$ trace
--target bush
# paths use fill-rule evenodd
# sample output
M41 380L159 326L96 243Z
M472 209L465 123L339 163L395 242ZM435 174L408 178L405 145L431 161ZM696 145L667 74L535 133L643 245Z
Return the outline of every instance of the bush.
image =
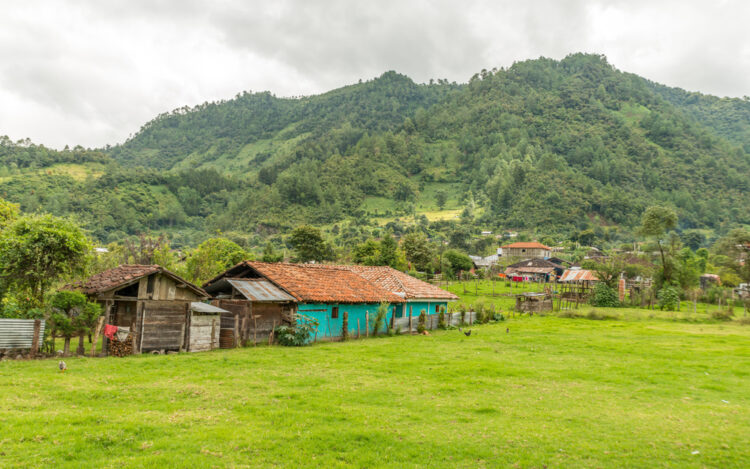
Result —
M311 338L317 330L319 325L318 321L311 317L297 313L297 324L293 325L283 325L277 326L274 330L274 334L278 343L284 346L302 346L308 344Z
M381 330L387 319L387 316L390 305L386 302L382 302L379 306L375 313L370 318L370 326L373 331L373 335L377 335Z
M661 310L675 311L679 307L680 299L678 290L674 286L668 285L664 285L658 294L658 305Z
M735 314L731 311L727 310L719 310L711 313L711 317L716 320L723 321L727 321L731 320L734 315Z
M421 334L425 332L426 328L426 312L423 308L420 313L418 319L418 321L417 332Z
M617 294L611 287L602 282L600 282L595 284L590 301L591 305L598 307L616 307L620 305Z
M447 327L446 319L445 314L445 306L441 305L439 309L438 322L438 328L441 329L445 330Z

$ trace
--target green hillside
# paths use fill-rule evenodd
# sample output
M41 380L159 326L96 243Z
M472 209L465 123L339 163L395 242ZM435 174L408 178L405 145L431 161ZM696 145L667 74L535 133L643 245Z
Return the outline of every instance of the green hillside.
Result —
M217 230L259 237L285 232L301 222L324 226L335 236L355 236L386 224L396 231L405 224L416 223L437 231L460 224L468 230L512 228L538 234L565 237L588 228L606 233L609 240L627 240L645 207L659 202L676 208L682 229L697 228L721 233L750 221L750 103L684 92L614 69L602 56L575 54L559 61L544 58L517 63L505 70L483 71L461 86L444 80L421 85L392 71L373 80L304 98L277 98L268 93L241 93L231 100L175 110L148 122L133 138L104 152L44 152L54 155L29 166L13 162L29 147L6 141L0 149L0 193L26 211L41 209L59 214L74 213L101 240L112 240L141 231L170 231L189 244Z

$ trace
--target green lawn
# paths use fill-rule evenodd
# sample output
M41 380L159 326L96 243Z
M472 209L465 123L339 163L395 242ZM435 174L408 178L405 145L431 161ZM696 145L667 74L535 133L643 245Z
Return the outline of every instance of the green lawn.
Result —
M0 371L0 467L310 467L660 467L750 467L750 399L750 327L734 324L695 324L654 319L598 321L534 316L474 328L470 338L457 331L436 331L430 336L399 336L299 348L265 347L194 354L98 359L70 358L68 373L57 373L55 360L1 362Z

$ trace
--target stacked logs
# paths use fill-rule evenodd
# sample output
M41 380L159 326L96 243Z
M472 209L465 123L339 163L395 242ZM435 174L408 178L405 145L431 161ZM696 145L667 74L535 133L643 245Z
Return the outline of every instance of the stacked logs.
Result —
M109 356L123 357L129 355L133 354L133 334L129 333L125 341L119 341L116 337L108 342L108 352Z

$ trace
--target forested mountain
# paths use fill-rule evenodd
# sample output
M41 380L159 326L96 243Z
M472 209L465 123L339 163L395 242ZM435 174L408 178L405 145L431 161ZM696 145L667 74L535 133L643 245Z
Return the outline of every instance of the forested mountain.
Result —
M356 237L382 223L397 231L407 222L437 231L516 228L541 235L569 236L586 229L614 234L612 239L626 240L646 206L660 202L674 207L680 218L680 229L702 228L723 232L736 225L750 224L750 103L742 100L721 99L666 87L615 69L602 56L575 54L559 61L544 58L517 63L508 69L483 71L461 86L444 80L421 85L396 72L317 96L279 99L267 93L242 93L232 100L180 109L157 117L124 143L100 152L79 149L66 153L5 141L0 148L0 192L27 211L41 208L58 214L75 213L103 241L143 231L169 230L190 244L217 230L254 236L282 233L302 222L323 225L335 237ZM34 166L19 164L40 149L46 155Z

